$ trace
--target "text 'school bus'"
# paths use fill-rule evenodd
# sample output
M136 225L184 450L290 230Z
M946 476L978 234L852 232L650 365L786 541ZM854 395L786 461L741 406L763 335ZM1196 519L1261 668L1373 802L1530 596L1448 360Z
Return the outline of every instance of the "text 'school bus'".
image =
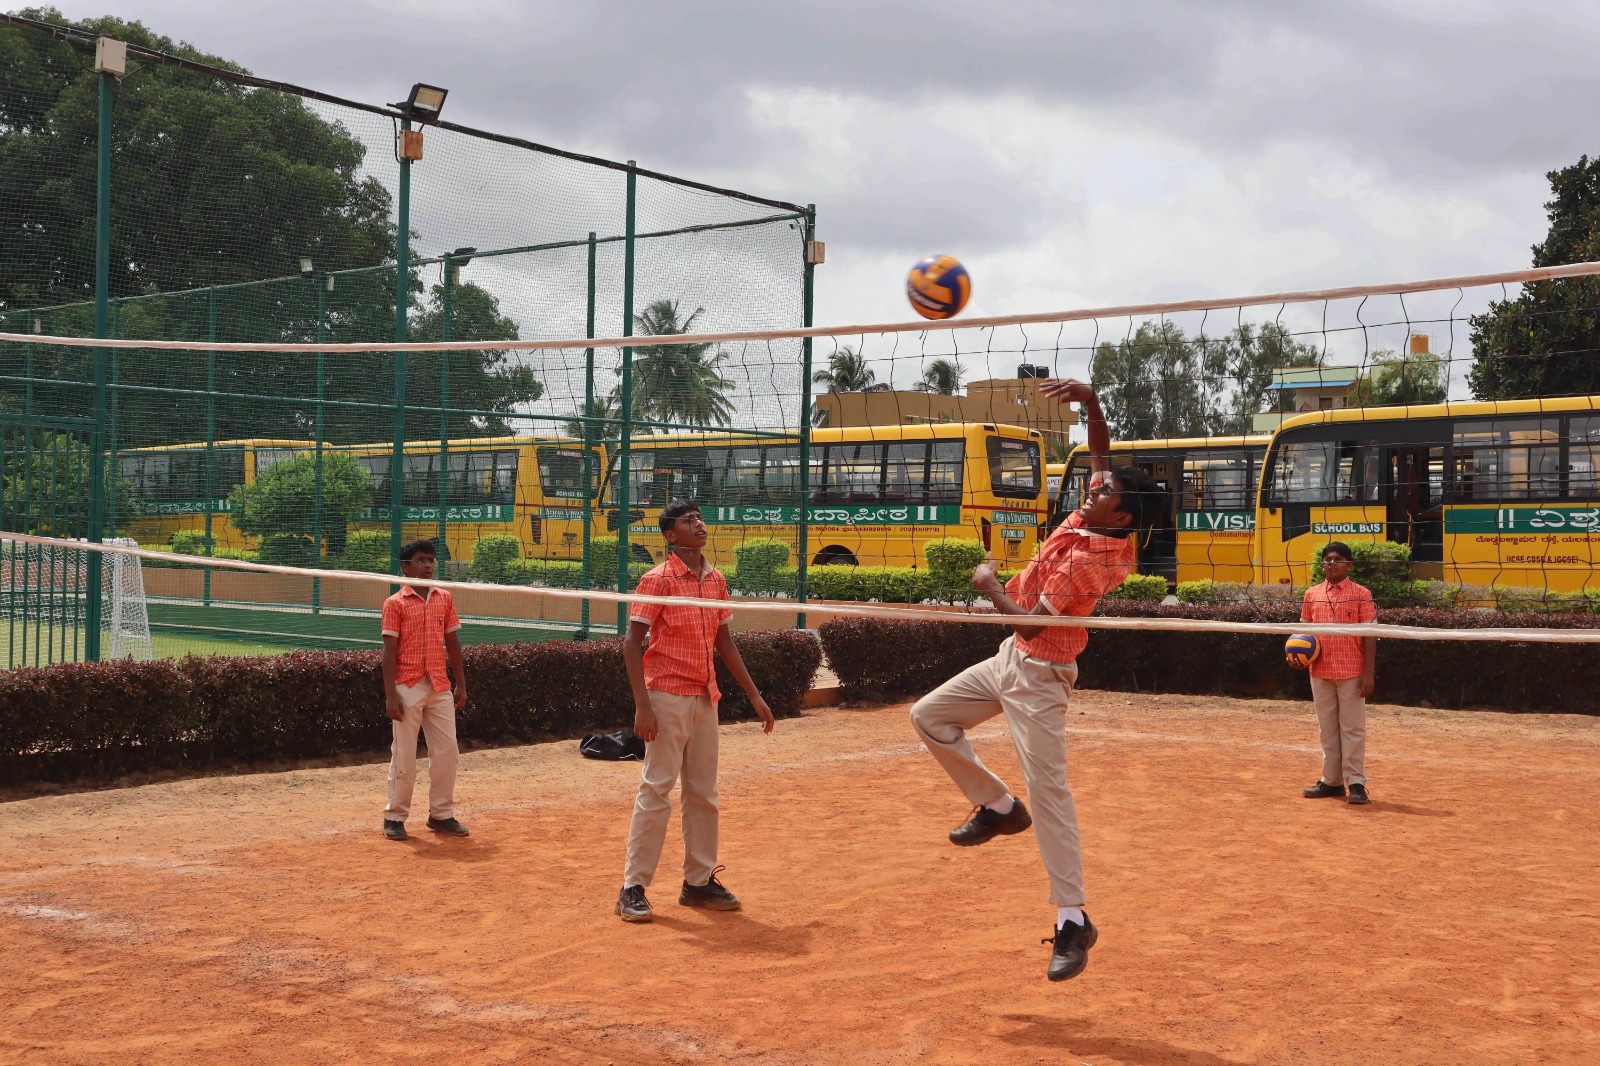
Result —
M1154 529L1139 547L1139 572L1166 577L1170 584L1203 579L1234 582L1252 581L1256 486L1270 439L1267 435L1206 438L1121 441L1112 443L1112 466L1134 466L1150 474L1171 496L1172 511L1164 528ZM1082 505L1090 470L1086 446L1080 445L1073 450L1052 517L1052 526Z
M1258 582L1306 584L1312 553L1329 540L1398 542L1410 545L1413 576L1457 584L1543 587L1561 593L1600 585L1593 572L1600 561L1600 416L1594 396L1530 400L1474 402L1309 413L1286 420L1274 435L1261 484L1257 516Z
M402 536L407 539L437 539L443 527L446 558L471 559L476 541L492 534L518 537L523 557L569 560L581 559L584 500L596 491L605 451L591 447L588 473L585 477L582 442L574 440L521 437L455 439L443 447L437 442L406 443L402 463ZM169 542L174 531L204 529L206 510L204 494L204 443L128 451L119 458L124 478L129 478L140 514L126 527L143 543ZM256 540L237 531L229 520L228 494L236 484L249 485L278 462L315 453L313 444L301 441L230 441L212 445L212 528L215 548L254 549ZM347 454L371 476L371 497L346 517L349 529L390 529L392 501L391 445L324 446L324 455ZM336 519L329 515L324 534L324 554L339 554L342 530L331 528Z
M971 538L984 544L1009 569L1032 558L1048 508L1042 471L1042 435L1006 424L952 423L890 426L821 428L812 432L808 544L812 564L926 567L925 545L944 538ZM657 522L662 507L675 497L698 500L711 534L708 549L720 566L734 567L738 544L760 537L787 543L793 566L801 501L798 439L786 437L675 434L633 440L629 460L629 543L634 558L660 560L664 545ZM614 444L609 449L611 467L603 497L609 531L620 525L618 457Z

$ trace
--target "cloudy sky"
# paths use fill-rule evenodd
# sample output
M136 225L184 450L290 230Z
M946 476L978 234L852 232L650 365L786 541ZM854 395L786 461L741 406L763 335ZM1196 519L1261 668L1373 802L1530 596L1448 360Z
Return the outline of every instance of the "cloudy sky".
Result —
M817 204L829 260L818 276L818 323L904 320L903 273L914 258L937 250L962 257L975 277L974 315L1351 284L1518 268L1544 229L1545 172L1600 147L1585 118L1596 89L1600 10L1567 3L1400 0L1311 4L1280 0L898 4L832 0L809 3L492 0L242 0L205 4L165 0L68 0L59 5L72 18L112 12L275 77L374 102L398 99L414 79L450 87L447 118L782 199Z

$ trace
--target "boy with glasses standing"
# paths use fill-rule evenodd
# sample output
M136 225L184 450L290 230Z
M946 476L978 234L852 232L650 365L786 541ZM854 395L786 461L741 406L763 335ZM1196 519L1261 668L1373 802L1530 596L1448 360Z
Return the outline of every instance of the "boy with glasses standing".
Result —
M1374 690L1376 637L1319 636L1320 653L1309 668L1313 698L1319 721L1323 772L1315 785L1303 791L1305 798L1346 798L1349 804L1362 805L1369 803L1364 766L1366 699ZM1324 624L1356 624L1376 621L1375 607L1370 590L1348 578L1354 561L1349 546L1335 540L1324 548L1322 558L1324 581L1308 589L1304 596L1301 621Z

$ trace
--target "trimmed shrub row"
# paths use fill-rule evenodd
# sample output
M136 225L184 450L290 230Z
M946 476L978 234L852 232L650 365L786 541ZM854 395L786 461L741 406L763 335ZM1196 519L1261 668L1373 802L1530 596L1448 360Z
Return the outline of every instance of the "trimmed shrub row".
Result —
M219 763L291 760L384 749L391 733L383 712L380 652L306 652L266 657L193 657L144 663L128 661L26 668L0 673L0 787L33 781L112 777L134 771L206 767ZM457 724L462 742L498 745L576 736L588 730L618 728L631 722L633 705L618 637L604 640L468 646L465 651L470 703ZM788 630L739 634L734 638L757 686L778 716L794 716L821 660L821 649L812 634ZM718 660L722 720L750 717L748 699Z
M1491 647L1479 642L1391 640L1378 642L1377 699L1387 702L1455 708L1600 713L1600 656L1566 645L1497 641ZM1095 630L1079 663L1082 687L1110 690L1310 699L1307 675L1285 665L1280 636L1132 630ZM839 676L845 699L887 701L916 697L993 653L1010 632L1006 626L840 618L822 624L820 633L831 669ZM1503 627L1600 628L1600 617L1592 615L1512 615L1486 611L1400 608L1379 610L1379 623L1435 628L1498 628ZM1293 603L1220 606L1171 606L1103 601L1099 614L1124 617L1197 618L1243 622L1294 622L1300 609Z

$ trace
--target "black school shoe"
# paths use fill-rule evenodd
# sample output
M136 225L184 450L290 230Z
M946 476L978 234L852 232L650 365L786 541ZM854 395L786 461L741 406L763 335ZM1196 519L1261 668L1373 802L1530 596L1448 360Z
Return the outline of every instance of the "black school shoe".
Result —
M1347 802L1352 805L1366 805L1370 802L1366 788L1364 784L1353 784L1349 786Z
M1345 787L1341 785L1337 786L1327 784L1319 779L1315 786L1305 789L1302 793L1304 797L1313 799L1343 797L1347 794Z
M653 921L653 911L647 899L643 885L626 886L620 891L614 910L625 922L646 923Z
M724 887L717 879L716 874L724 868L719 865L713 872L705 885L695 886L685 881L682 886L679 899L680 905L697 907L718 911L735 911L741 908L741 901Z
M1067 921L1049 937L1043 938L1042 943L1053 943L1053 949L1047 973L1049 981L1064 981L1080 975L1087 966L1087 951L1097 943L1098 932L1086 914L1083 927Z
M430 816L426 824L429 829L440 834L464 837L470 835L468 829L454 817L446 819L436 819Z
M399 841L407 840L408 836L403 821L385 820L383 829L385 837L390 840Z
M1015 799L1012 811L1002 815L987 807L980 806L975 809L968 821L950 831L949 840L957 846L976 846L987 842L998 835L1013 835L1027 830L1032 824L1032 818L1021 799Z

